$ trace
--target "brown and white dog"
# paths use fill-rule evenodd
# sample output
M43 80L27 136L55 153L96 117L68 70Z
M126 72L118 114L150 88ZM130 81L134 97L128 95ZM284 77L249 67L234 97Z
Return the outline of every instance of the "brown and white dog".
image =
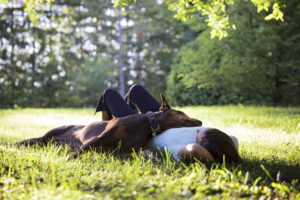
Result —
M58 142L63 145L67 145L76 150L70 156L70 158L75 158L83 152L90 149L92 147L106 149L115 149L121 144L120 149L126 152L132 151L132 149L137 150L145 146L148 141L150 140L154 133L158 133L171 128L202 126L202 122L198 120L190 118L183 112L171 109L164 95L161 94L161 105L160 110L161 111L147 114L134 114L119 118L114 118L108 121L100 121L94 122L88 125L75 125L63 126L50 130L43 137L29 139L16 143L19 145L32 145L38 143Z

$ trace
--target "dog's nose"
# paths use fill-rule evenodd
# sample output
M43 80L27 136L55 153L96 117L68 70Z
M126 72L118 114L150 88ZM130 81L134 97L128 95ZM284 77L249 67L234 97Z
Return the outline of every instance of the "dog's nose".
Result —
M198 126L202 126L202 122L199 120L191 118L182 118L181 120L184 122L185 126L189 127Z
M195 119L196 123L198 126L202 126L202 121L198 120Z

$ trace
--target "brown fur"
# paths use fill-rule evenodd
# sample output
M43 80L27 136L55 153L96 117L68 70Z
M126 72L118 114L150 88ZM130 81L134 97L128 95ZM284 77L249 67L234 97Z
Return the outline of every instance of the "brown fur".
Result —
M130 151L133 149L137 150L145 145L152 138L152 133L148 119L145 114L133 114L128 116L120 118L114 118L108 121L104 121L94 122L86 126L80 125L76 125L64 126L53 129L48 132L43 136L39 138L34 138L22 141L18 143L22 145L27 144L46 143L51 141L58 142L63 145L67 145L77 150L70 155L74 158L92 147L100 147L106 149L116 149L121 142L121 149L125 151ZM199 126L203 125L201 121L191 118L182 112L171 109L167 102L166 98L161 94L162 105L159 112L154 113L156 120L162 131L172 128Z

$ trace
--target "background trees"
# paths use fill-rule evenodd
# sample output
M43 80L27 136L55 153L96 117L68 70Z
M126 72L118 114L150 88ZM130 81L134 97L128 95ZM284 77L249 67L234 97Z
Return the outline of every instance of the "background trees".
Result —
M284 10L284 22L264 20L271 12L261 11L258 15L256 6L249 2L239 1L225 7L232 27L228 32L228 36L220 40L210 38L212 29L207 26L206 18L198 14L182 23L175 20L171 11L160 1L151 1L141 0L122 9L123 17L121 22L123 46L118 44L118 12L109 1L91 0L87 1L69 0L56 0L51 7L42 6L37 9L37 19L35 23L31 21L22 3L0 4L0 107L27 106L43 107L60 106L95 106L97 99L106 87L119 88L118 65L118 54L122 51L124 63L125 84L127 88L135 82L146 86L157 97L160 92L166 91L171 102L178 105L201 104L255 103L282 105L299 104L299 57L300 53L299 32L299 1L282 1L286 6Z
M126 87L136 82L146 85L148 89L156 95L166 88L166 80L173 54L177 51L182 44L192 40L194 32L188 26L178 22L174 19L169 17L171 14L165 6L151 1L141 1L124 9L121 24L123 31L123 43L122 50L118 42L117 24L118 18L117 11L110 2L94 0L84 1L64 1L56 0L51 7L41 7L37 12L37 22L33 23L29 20L27 12L24 11L23 4L1 4L0 10L1 27L0 44L1 66L0 70L1 98L0 103L1 107L11 107L15 105L24 106L94 106L102 91L107 87L118 88L118 53L122 51L124 59L124 68Z
M205 17L205 21L207 25L211 28L211 38L218 37L220 40L228 35L227 30L231 28L234 25L231 20L231 14L230 10L232 6L240 3L240 0L183 0L164 0L168 6L170 10L174 11L175 13L174 17L182 21L185 21L193 17L195 13L200 14ZM282 8L285 8L284 0L250 0L252 6L254 6L257 8L257 12L265 11L265 20L269 20L274 19L283 21L283 15ZM123 5L127 5L131 3L135 3L137 0L115 0L115 6ZM243 1L244 4L248 1Z
M236 30L231 30L228 37L220 41L207 39L209 36L207 30L200 33L197 39L182 47L180 51L174 60L171 73L170 79L168 83L169 97L177 104L196 104L235 103L239 102L248 103L258 103L279 105L294 104L299 104L299 93L300 75L299 66L300 56L299 35L299 25L295 22L300 20L299 9L299 2L295 1L286 1L287 6L284 10L285 14L285 23L280 23L273 21L264 21L264 13L257 15L255 6L241 2L236 4L228 11L231 17L231 21L235 24ZM177 96L182 86L190 87L190 93L185 95L187 99L183 99ZM206 96L207 91L213 98L196 98L195 93L202 97ZM183 86L177 85L179 81ZM196 103L194 99L199 99Z

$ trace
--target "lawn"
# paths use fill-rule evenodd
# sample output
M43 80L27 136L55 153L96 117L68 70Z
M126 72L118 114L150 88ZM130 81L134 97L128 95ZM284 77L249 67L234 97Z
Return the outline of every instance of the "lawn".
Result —
M15 147L12 143L27 138L40 136L48 130L61 125L74 124L87 124L101 118L97 115L93 115L93 109L26 109L0 110L0 199L140 199L221 199L244 198L260 199L277 198L300 199L300 107L281 108L240 106L189 107L177 108L184 111L190 116L202 120L204 126L217 128L237 137L240 143L240 154L244 161L241 165L222 164L205 165L199 162L188 164L177 162L169 158L152 159L141 156L137 153L129 157L120 157L117 153L105 152L101 153L91 152L86 153L75 160L68 161L68 156L72 151L66 147L51 145L41 147Z

